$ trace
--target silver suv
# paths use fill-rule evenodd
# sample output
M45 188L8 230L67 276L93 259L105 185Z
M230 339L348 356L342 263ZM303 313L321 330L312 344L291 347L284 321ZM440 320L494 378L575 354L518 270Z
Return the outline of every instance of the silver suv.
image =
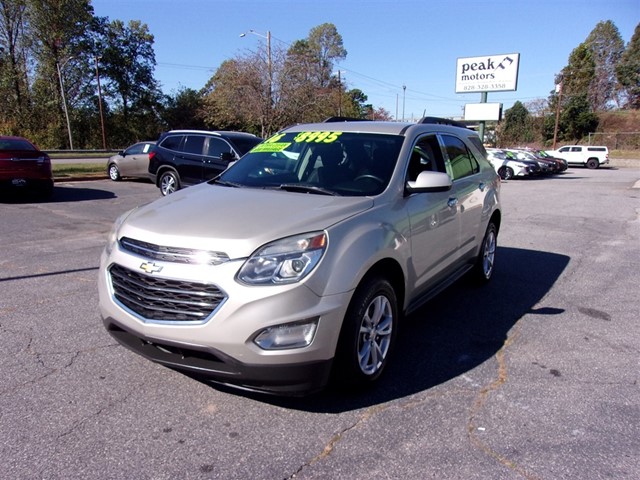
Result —
M101 260L99 279L100 311L107 331L123 345L151 360L176 369L198 373L213 381L246 389L283 394L303 394L323 388L333 378L348 386L362 386L378 379L389 361L401 319L468 271L483 283L492 277L500 219L499 180L476 133L459 124L429 117L416 124L337 120L289 127L258 145L214 180L180 191L120 216L111 232Z

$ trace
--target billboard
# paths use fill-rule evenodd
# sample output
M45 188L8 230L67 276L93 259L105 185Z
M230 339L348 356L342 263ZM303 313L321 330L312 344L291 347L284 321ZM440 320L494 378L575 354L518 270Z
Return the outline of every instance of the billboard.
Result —
M456 72L456 93L494 92L499 91L513 91L517 90L517 84L520 53L512 53L506 54L477 57L458 58Z
M502 116L502 103L475 103L473 104L466 104L464 111L464 120L469 121L500 121Z

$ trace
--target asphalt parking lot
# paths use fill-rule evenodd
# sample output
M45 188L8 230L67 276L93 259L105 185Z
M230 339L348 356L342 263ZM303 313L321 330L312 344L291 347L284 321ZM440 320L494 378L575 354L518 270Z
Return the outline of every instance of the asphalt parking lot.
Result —
M405 320L393 363L376 389L355 395L332 391L301 399L266 397L213 387L147 361L116 344L104 330L97 312L97 260L112 222L125 210L160 197L157 187L142 181L59 182L51 202L0 200L1 249L0 272L0 478L107 479L424 479L640 479L640 289L640 170L636 168L572 169L556 177L502 182L503 216L495 276L490 285L479 289L461 281Z

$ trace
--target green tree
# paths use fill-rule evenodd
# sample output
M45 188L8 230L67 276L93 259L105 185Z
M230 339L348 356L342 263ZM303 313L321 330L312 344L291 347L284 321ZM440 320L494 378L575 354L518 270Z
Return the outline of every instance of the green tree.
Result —
M106 25L100 40L102 44L98 47L101 51L101 73L106 79L106 93L120 108L126 120L133 105L146 101L149 92L159 93L159 88L153 74L156 62L153 48L154 36L149 33L147 25L135 20L129 22L126 26L121 20L114 20Z
M345 85L332 73L336 62L346 56L341 37L332 24L324 24L311 30L308 38L296 41L286 50L276 47L270 49L270 61L266 61L264 48L226 61L220 66L203 90L204 106L204 119L207 125L222 128L238 128L267 136L281 128L293 123L323 120L327 117L337 115L344 101L345 108L352 106L345 94Z
M583 95L588 96L590 86L594 80L596 66L594 61L592 52L586 44L582 43L572 51L569 57L568 65L563 68L560 76L560 80L562 87L563 97L567 103L572 96L579 96Z
M367 113L370 113L370 109L366 104L368 97L362 90L355 88L344 93L344 97L346 98L345 107L343 110L343 115L348 117L357 118L366 118Z
M616 74L616 68L624 51L624 43L618 29L611 20L604 22L599 22L586 39L585 43L591 52L595 67L593 80L590 85L588 99L593 111L600 111L609 109L617 104L616 94L619 89Z
M241 129L260 134L268 134L272 128L267 123L264 109L266 90L262 82L259 62L255 61L255 53L240 57L223 62L203 90L204 102L204 121L209 128L218 129Z
M35 76L32 86L31 95L33 122L32 129L39 131L40 142L50 148L70 147L65 119L65 108L68 109L72 130L77 121L73 115L73 107L78 101L87 82L91 82L91 76L85 67L84 46L91 29L93 10L89 0L26 0L28 25L31 42L32 59L35 65ZM64 102L61 89L64 89Z
M166 96L165 103L162 115L162 119L169 129L205 129L206 125L203 118L203 110L204 104L202 94L195 90L188 88L182 88L173 95Z
M307 48L313 59L315 64L314 73L318 87L327 87L331 78L335 63L346 58L347 52L343 46L343 40L334 24L330 23L325 23L312 28L306 41Z
M0 104L0 132L16 134L29 127L26 121L28 119L29 87L25 62L28 52L28 37L24 34L25 27L26 5L23 0L1 0L0 5L0 96L3 100Z
M568 103L561 114L560 123L562 126L562 134L561 138L568 141L578 141L590 132L594 132L598 125L598 118L591 110L591 106L586 95L574 95L569 99Z
M499 143L502 145L513 145L521 143L529 143L533 141L533 131L529 111L520 101L516 101L512 107L506 111L504 121L501 127Z
M563 139L569 141L578 141L582 136L582 132L589 133L583 129L592 124L595 117L597 127L597 118L593 113L588 99L590 86L595 79L595 64L592 53L586 43L582 43L571 52L568 62L556 79L556 83L559 87L558 91L552 93L549 99L549 108L554 114L546 117L544 123L545 141L552 139L554 136L556 112L560 113L558 125L558 139ZM578 114L579 118L573 117Z
M154 38L146 25L137 20L129 21L126 25L120 20L109 21L105 18L96 19L94 36L92 43L94 61L100 61L100 76L105 100L109 105L111 113L108 119L109 144L122 146L133 141L146 140L157 137L163 128L160 116L162 103L162 94L158 84L154 77L155 62L155 53L153 49Z
M623 87L626 100L626 105L633 109L640 109L640 23L635 28L634 33L623 54L617 66L616 71L617 78L619 82Z

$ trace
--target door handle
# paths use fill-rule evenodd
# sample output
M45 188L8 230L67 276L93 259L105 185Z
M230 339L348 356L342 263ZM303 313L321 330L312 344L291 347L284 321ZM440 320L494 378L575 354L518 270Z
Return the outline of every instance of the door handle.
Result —
M487 185L483 182L482 182L479 184L479 188L482 193L485 190L486 186Z
M458 204L458 199L456 198L449 198L449 199L447 203L448 207L453 208L457 206Z

